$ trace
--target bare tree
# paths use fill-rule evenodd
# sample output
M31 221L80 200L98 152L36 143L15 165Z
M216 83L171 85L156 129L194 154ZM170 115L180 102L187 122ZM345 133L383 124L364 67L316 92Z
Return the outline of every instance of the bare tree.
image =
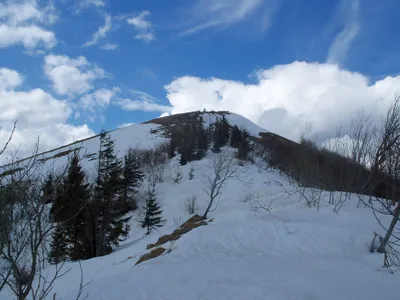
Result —
M198 209L197 198L196 196L191 196L191 197L186 199L184 206L184 211L191 215L192 214L198 213L199 207Z
M397 198L398 194L398 185L400 181L400 96L397 96L388 110L376 140L377 144L371 163L370 178L366 184L372 186L376 186L378 179L385 188L384 194L379 197L375 197L373 202L371 196L367 204L362 197L358 197L365 205L371 208L376 218L380 224L385 230L385 236L379 239L379 246L376 251L380 253L385 253L385 260L384 265L387 266L400 263L400 252L397 250L400 246L400 229L395 230L400 218L400 202ZM379 217L381 215L391 216L391 220L389 226L385 226ZM394 209L391 204L397 203ZM384 198L391 201L387 202Z
M213 155L206 169L201 170L200 174L203 185L203 190L208 196L208 203L202 218L206 219L210 211L214 211L218 205L219 201L219 197L221 196L224 185L226 184L228 180L235 176L238 171L240 166L237 163L235 159L235 152L230 149L224 149L219 153Z
M1 221L0 234L0 291L7 287L18 300L23 300L29 298L36 300L48 299L53 289L55 281L70 271L64 268L64 262L51 267L48 262L48 245L54 225L49 218L49 211L46 197L43 193L43 183L46 176L39 158L37 144L31 158L14 163L0 169L3 176L0 180L0 217ZM84 285L82 282L77 299L81 299ZM52 271L49 276L45 270Z
M367 166L371 163L372 151L374 147L374 143L377 131L377 127L372 124L371 115L366 114L364 111L359 111L355 117L351 119L350 124L351 153L351 159L355 162L363 166Z
M268 160L269 158L269 154L268 150L264 146L257 142L256 141L253 145L252 149L249 154L248 157L251 162L255 164L257 168L259 173L261 173L269 168Z

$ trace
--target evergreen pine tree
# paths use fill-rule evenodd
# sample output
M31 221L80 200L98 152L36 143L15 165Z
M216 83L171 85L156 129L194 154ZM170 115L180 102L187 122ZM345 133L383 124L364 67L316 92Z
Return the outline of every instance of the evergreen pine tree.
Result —
M86 183L86 176L80 165L79 155L75 152L70 161L66 177L63 179L57 190L56 200L54 201L53 206L55 221L58 222L55 233L53 234L52 249L51 255L53 259L58 260L63 257L67 257L73 260L77 260L87 258L87 254L81 251L83 244L87 243L87 237L85 234L85 217L84 210L90 196L90 191L88 183Z
M181 135L180 144L178 151L181 155L181 159L183 157L181 160L181 165L183 165L195 159L196 145L196 139L197 129L195 124L186 124L183 129L183 131Z
M66 238L67 237L66 232L66 228L62 225L57 225L55 228L54 232L52 234L52 240L50 246L50 250L48 259L51 264L58 264L66 260L68 256L68 242Z
M175 152L176 148L176 138L177 138L175 134L171 134L171 138L169 142L168 156L170 159L176 156Z
M134 210L137 208L137 204L135 200L135 196L138 192L137 189L141 184L144 178L144 174L141 170L140 162L133 149L129 149L127 153L124 158L123 175L123 185L122 204L123 206L121 211L125 211L126 212L130 210Z
M194 176L194 169L192 165L189 172L189 180L193 180Z
M93 206L92 210L94 220L95 232L96 256L101 256L112 252L112 246L117 246L127 234L130 229L126 224L129 218L122 218L124 212L120 212L123 190L123 174L122 161L115 156L114 149L114 142L106 132L102 131L100 135L100 148L98 158L98 173L94 189Z
M219 153L223 144L223 142L221 138L222 135L221 130L220 121L218 118L214 124L213 123L212 140L212 151L215 153Z
M222 147L227 145L229 143L230 133L230 126L228 121L225 115L223 115L222 118L219 123L220 131L220 142Z
M180 155L179 162L182 166L187 164L188 160L187 154L188 152L187 148L184 144L181 148L180 146Z
M249 133L246 129L242 129L241 132L241 138L239 143L238 148L237 158L241 160L246 160L248 159L248 155L253 148L253 144L250 138L250 134Z
M230 139L230 146L233 148L238 148L242 138L242 134L237 125L235 125L232 130L231 136Z
M54 174L50 173L49 174L44 184L43 189L43 201L47 204L54 202L55 190L53 175Z
M88 243L88 238L85 233L85 224L86 222L85 209L91 197L91 190L86 178L86 175L80 164L80 160L78 153L74 153L69 165L68 173L63 185L64 187L64 194L65 198L69 199L68 213L67 216L68 218L64 225L67 229L68 236L68 240L70 244L68 256L73 260L76 260L88 258L88 253L82 251L82 245Z
M146 201L146 205L143 207L144 211L144 217L142 221L141 222L141 227L143 228L147 228L147 232L146 235L150 234L153 229L158 229L156 228L162 227L165 221L163 219L161 215L162 213L161 207L157 202L155 194L154 189L148 191Z
M196 141L196 160L200 160L205 157L209 147L209 138L208 133L204 126L203 122L200 119L200 123L197 128Z
M68 217L68 212L69 208L68 207L69 203L68 198L65 197L64 190L64 182L61 182L54 187L53 187L55 190L52 205L50 209L50 219L54 222L56 223L65 221Z

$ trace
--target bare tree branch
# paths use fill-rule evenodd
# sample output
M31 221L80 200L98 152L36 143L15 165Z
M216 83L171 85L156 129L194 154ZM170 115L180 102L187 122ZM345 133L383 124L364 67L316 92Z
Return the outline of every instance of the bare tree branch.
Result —
M206 169L200 172L201 178L203 185L203 191L209 196L209 200L203 216L206 219L209 212L215 210L219 203L216 199L221 196L222 191L224 186L228 180L235 176L238 171L240 166L236 163L235 156L235 152L229 149L223 149L219 154L214 154L209 163ZM211 207L216 206L213 208Z

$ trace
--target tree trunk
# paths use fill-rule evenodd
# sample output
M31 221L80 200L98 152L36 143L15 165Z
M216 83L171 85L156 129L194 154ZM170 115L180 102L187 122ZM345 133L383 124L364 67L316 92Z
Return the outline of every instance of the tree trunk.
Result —
M378 249L377 248L377 252L381 253L385 253L385 249L388 242L396 225L400 215L400 202L398 202L397 206L394 213L393 218L387 231L385 236L382 241Z
M207 216L213 204L214 200L214 198L212 197L210 197L210 201L205 211L205 212L202 217L204 218L202 219L207 219Z

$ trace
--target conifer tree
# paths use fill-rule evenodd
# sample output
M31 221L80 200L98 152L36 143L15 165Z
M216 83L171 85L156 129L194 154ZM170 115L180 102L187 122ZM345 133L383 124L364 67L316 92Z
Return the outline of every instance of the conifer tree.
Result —
M204 127L204 123L203 125L202 119L200 119L200 123L197 128L196 137L196 160L200 160L205 157L209 147L209 138L207 130Z
M57 223L60 222L67 220L69 200L65 197L64 192L64 182L61 182L54 187L53 188L55 189L54 196L52 204L50 211L50 217L52 221Z
M194 169L192 165L189 172L189 180L193 180L194 176Z
M55 189L55 185L52 172L51 174L50 172L44 184L43 189L43 200L46 204L51 203L54 201Z
M63 180L57 191L56 199L54 203L55 207L55 221L58 222L55 232L53 236L51 256L56 260L62 257L67 257L73 260L77 260L87 258L87 254L81 251L83 244L87 243L87 237L85 233L85 207L89 201L90 193L89 185L86 181L86 175L80 165L79 155L75 152L70 161L67 174Z
M215 123L213 125L212 140L213 144L212 147L212 151L215 153L219 153L221 149L224 145L222 128L224 128L221 126L221 122L218 118Z
M85 209L91 197L91 189L87 180L86 175L80 164L80 159L76 151L71 159L68 173L63 185L64 187L64 197L69 200L68 212L67 216L68 218L63 226L67 227L68 240L70 244L69 257L73 260L85 259L89 254L82 252L82 245L87 243L87 237L85 233L85 226L86 221L85 217Z
M66 228L62 225L57 225L52 235L52 240L50 246L49 258L48 258L50 263L53 264L58 264L66 260L68 256L68 242L66 238Z
M181 155L181 159L183 155L183 158L181 161L181 165L183 165L195 159L196 145L196 141L197 129L195 124L186 124L183 129L183 131L181 135L180 144L178 151Z
M177 138L175 134L171 134L171 138L169 142L168 156L169 158L170 159L176 156L175 152L176 148L176 140Z
M233 125L235 126L233 127L230 139L230 146L233 148L238 148L242 138L242 134L237 125Z
M127 234L131 228L126 224L129 218L122 218L124 213L120 211L123 191L123 174L122 161L115 156L114 149L114 142L107 132L102 131L100 135L100 148L98 158L98 168L97 177L94 189L93 206L92 210L95 229L95 236L94 236L96 252L96 256L101 256L112 252L112 246L117 246Z
M137 189L141 184L144 178L144 175L141 169L139 158L138 158L133 149L129 149L127 153L124 158L123 175L123 183L122 206L123 204L122 211L126 212L130 210L134 210L138 207L134 196L138 193Z
M223 115L222 118L219 123L220 131L221 146L225 146L228 144L230 136L230 126L228 121L225 115Z
M241 160L246 160L248 159L248 155L253 148L253 146L252 141L251 141L249 132L245 129L242 129L241 132L241 138L239 143L238 148L237 158Z
M156 228L162 227L165 221L163 219L161 215L162 213L161 207L158 203L155 195L154 188L153 189L148 191L146 201L146 205L143 207L144 211L144 217L142 221L141 222L141 227L143 228L147 228L147 230L146 235L150 234L153 229L158 229Z
M187 164L188 160L187 154L188 152L188 150L187 150L185 145L183 145L180 149L180 155L179 162L182 166Z

